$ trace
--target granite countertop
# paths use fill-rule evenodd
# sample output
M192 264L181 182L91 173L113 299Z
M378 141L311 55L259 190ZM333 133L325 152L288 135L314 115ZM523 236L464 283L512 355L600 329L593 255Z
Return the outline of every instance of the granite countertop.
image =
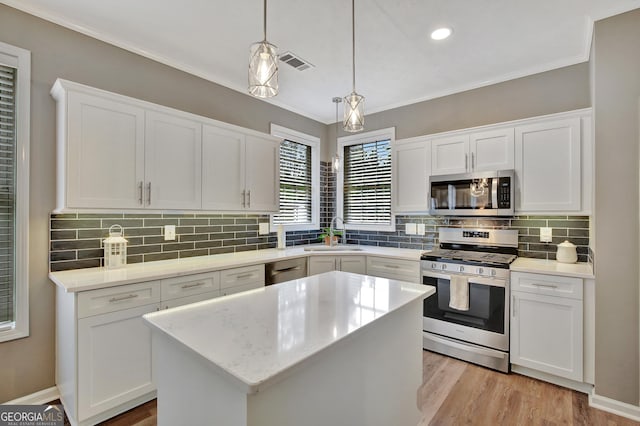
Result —
M156 331L162 332L211 362L212 367L229 378L247 393L255 393L289 373L291 368L319 355L327 347L349 338L382 317L414 301L423 299L436 292L432 286L423 285L344 272L334 271L299 279L238 294L144 315L146 322Z
M596 278L595 277L591 263L581 262L572 264L562 263L552 260L548 260L522 257L518 257L510 266L510 271L521 272L538 273L579 278L590 279Z
M370 255L400 259L419 261L421 254L425 251L410 249L405 249L368 246L349 246L358 250L322 251L305 251L305 246L287 247L285 250L271 249L205 256L131 264L121 268L109 270L103 267L54 272L49 273L49 278L56 284L64 288L66 292L72 292L83 291L139 282L155 280L232 268L247 266L300 257L315 256L337 256Z

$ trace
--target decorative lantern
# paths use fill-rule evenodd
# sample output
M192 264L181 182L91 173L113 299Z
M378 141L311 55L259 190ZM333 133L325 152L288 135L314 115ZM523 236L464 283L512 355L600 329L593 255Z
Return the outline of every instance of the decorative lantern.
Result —
M121 267L126 265L127 255L127 241L123 236L123 229L121 225L114 224L109 229L109 237L103 240L104 256L104 266L109 269Z

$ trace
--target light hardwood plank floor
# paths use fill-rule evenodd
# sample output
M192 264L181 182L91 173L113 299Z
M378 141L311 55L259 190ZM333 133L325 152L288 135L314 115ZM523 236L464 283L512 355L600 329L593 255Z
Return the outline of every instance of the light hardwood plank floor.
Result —
M423 350L423 383L418 393L418 402L423 416L418 426L477 425L540 425L551 426L555 425L638 426L640 423L589 407L587 395L513 373L505 374ZM101 424L108 426L156 426L156 401L153 400L107 421Z

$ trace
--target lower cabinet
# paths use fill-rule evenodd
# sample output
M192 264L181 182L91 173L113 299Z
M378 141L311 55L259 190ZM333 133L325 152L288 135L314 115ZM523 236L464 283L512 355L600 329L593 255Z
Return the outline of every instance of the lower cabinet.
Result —
M154 304L83 318L78 321L78 419L87 419L135 399L155 391L152 374L151 345L151 330L143 322L142 315L158 310L159 304Z
M394 259L380 256L367 256L367 273L368 275L417 283L421 283L420 270L420 262L417 260Z
M308 275L313 275L336 270L362 274L366 274L366 256L354 256L349 255L345 256L310 256L308 264Z
M510 361L512 365L525 367L530 369L579 382L584 381L584 370L583 355L584 351L583 304L583 279L537 274L512 272L510 346Z

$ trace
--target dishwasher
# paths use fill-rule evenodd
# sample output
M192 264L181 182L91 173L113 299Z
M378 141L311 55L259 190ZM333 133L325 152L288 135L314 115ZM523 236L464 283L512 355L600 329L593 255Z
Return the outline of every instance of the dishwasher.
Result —
M300 258L290 259L267 263L265 266L265 285L270 285L280 283L282 282L306 277L307 273L307 260L305 256Z

